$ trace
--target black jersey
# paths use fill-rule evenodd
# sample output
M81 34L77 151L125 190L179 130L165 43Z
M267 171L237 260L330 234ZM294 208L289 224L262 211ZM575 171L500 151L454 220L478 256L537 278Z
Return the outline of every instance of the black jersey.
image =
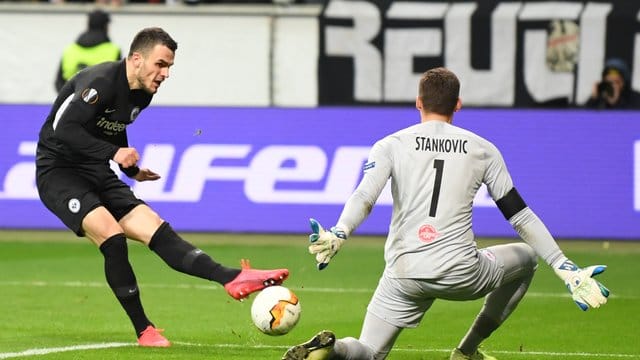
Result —
M126 127L134 121L142 109L147 108L153 96L142 90L131 90L127 81L125 59L115 62L107 62L84 69L72 78L60 91L47 118L40 131L37 150L36 163L39 169L61 166L63 167L88 166L99 164L108 164L119 148L128 146ZM122 169L129 176L136 175L138 168Z

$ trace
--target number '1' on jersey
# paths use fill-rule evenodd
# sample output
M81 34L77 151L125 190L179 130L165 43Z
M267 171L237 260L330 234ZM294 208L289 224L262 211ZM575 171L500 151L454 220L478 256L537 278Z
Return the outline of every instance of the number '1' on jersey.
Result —
M390 178L393 200L393 211L389 234L385 246L386 270L391 276L406 278L440 278L443 274L454 275L459 264L476 256L474 238L472 230L472 204L478 189L484 183L495 202L513 189L513 183L499 150L487 140L469 131L442 121L427 121L399 131L380 140L372 147L362 181L345 206L338 223L349 229L355 229L364 219Z

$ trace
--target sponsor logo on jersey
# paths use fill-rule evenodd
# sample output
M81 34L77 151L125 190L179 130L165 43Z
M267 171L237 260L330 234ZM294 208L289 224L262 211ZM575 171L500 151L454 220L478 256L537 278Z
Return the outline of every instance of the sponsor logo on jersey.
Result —
M122 132L126 129L126 125L117 121L111 121L104 117L101 117L96 124L97 127L101 128L106 131L104 132L110 135L113 135L113 133L118 133Z
M112 113L116 111L116 109L112 109L106 108L108 109L105 109L104 113L107 114L108 114Z
M418 233L418 238L422 241L426 243L430 243L436 240L436 239L439 234L436 229L436 228L429 224L425 224L420 227Z
M81 204L79 200L75 198L71 198L68 203L68 210L75 214L79 212L81 207Z
M82 91L81 96L84 102L88 103L89 104L95 104L98 100L99 96L98 95L98 91L92 88L87 88Z

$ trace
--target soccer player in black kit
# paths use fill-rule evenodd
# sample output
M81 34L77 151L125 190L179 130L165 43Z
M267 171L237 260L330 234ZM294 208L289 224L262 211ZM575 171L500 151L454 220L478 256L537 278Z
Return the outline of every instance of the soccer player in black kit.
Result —
M169 77L169 68L173 65L177 43L162 28L145 28L136 35L131 44L127 58L116 62L108 62L84 69L73 77L61 90L40 132L36 160L36 179L39 196L46 207L80 237L86 237L98 246L104 257L104 268L107 282L134 326L140 346L157 347L169 347L170 343L147 317L142 305L135 275L128 259L127 238L144 243L172 268L178 271L222 284L230 296L239 300L270 285L283 283L289 273L287 269L265 270L251 269L247 260L241 260L242 269L225 267L182 238L155 212L143 201L135 196L128 185L119 179L110 167L109 161L113 160L127 176L138 181L150 181L160 179L159 175L148 169L138 167L139 153L128 144L126 129L147 106L163 81Z

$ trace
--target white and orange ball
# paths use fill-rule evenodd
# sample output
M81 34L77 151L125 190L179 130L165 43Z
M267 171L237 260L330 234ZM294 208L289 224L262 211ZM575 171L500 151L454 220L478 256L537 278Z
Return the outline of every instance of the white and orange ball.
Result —
M262 332L269 335L277 336L286 334L293 329L300 319L301 311L301 306L298 297L289 289L283 286L270 286L261 291L255 298L252 303L251 312L253 322L258 329Z

